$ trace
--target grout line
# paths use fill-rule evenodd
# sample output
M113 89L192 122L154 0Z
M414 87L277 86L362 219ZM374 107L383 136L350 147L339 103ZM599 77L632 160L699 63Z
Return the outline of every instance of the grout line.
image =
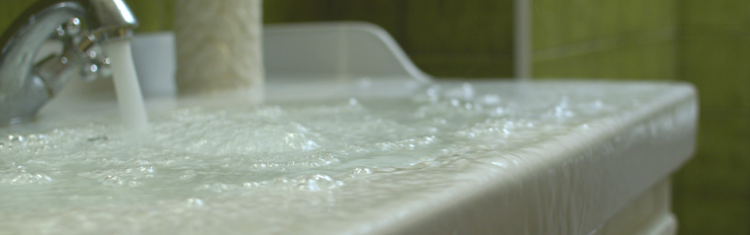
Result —
M683 42L684 44L685 29L685 25L683 19L684 5L686 4L681 1L676 1L676 5L675 10L677 21L677 26L675 34L676 46L674 55L675 67L675 74L674 80L684 80L683 74L684 62L682 58L684 47Z
M397 17L396 22L397 20L396 32L394 32L394 38L396 38L399 43L404 51L410 52L411 46L408 42L409 42L407 35L407 26L408 20L407 1L398 1L397 13Z
M605 38L601 38L583 42L554 47L540 50L533 52L533 61L542 61L562 58L577 55L587 54L600 51L605 51L615 49L624 46L649 44L670 41L677 38L677 30L674 26L660 29L645 31L629 34Z

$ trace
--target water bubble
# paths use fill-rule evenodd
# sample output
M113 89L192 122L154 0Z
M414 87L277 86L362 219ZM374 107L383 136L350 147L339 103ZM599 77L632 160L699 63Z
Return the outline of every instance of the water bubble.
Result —
M336 188L344 185L343 181L335 180L331 177L327 175L317 174L303 180L298 184L300 189L313 192L317 192L323 190L328 190Z
M106 175L101 181L103 185L112 186L122 186L126 183L118 176L114 175Z
M460 106L461 102L459 100L455 99L451 99L450 101L451 105L456 106Z
M203 200L202 200L198 198L190 198L186 200L186 203L188 207L202 207L204 204Z
M464 83L462 86L464 93L464 99L469 100L473 98L475 92L473 86L469 83Z
M495 114L499 115L503 115L505 113L505 109L501 107L497 107L495 110Z
M193 178L197 175L194 170L187 170L179 177L181 181L182 180L189 180Z
M373 173L372 172L372 170L368 168L364 167L366 168L355 168L352 172L351 177L356 177L358 175L365 174L365 175Z

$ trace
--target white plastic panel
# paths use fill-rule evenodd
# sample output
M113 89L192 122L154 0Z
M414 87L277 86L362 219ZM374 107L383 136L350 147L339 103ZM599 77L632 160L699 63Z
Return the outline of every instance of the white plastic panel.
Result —
M317 23L273 25L266 27L264 33L264 60L269 79L276 77L306 77L315 76L344 79L368 77L373 78L384 78L391 77L416 79L420 81L429 81L429 76L420 71L409 59L389 34L379 27L368 23L341 22L337 23Z
M431 77L416 67L391 36L381 28L373 24L358 22L338 22L333 23L280 24L265 26L263 36L263 56L267 82L272 83L279 79L296 78L319 80L346 80L366 78L371 79L387 79L391 78L413 80L419 82L429 82ZM135 61L142 90L146 98L173 95L177 92L174 79L176 68L174 32L137 34L132 42L133 54L137 58ZM73 81L64 89L73 91L65 92L64 96L88 93L92 90L103 91L112 90L110 81L97 81L93 84L85 84L79 81Z
M175 82L176 66L176 58L174 33L170 32L161 32L157 33L140 34L132 40L132 50L134 61L139 79L144 97L164 96L175 95L177 90Z

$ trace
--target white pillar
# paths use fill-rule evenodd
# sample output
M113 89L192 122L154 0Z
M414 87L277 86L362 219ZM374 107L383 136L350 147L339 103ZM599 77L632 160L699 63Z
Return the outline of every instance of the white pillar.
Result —
M187 93L198 92L202 93L229 89L240 90L262 85L264 81L264 75L262 59L262 0L176 0L175 5L175 24L177 59L177 68L176 83L180 93Z
M531 78L532 74L532 14L531 8L532 6L532 0L515 0L514 3L514 69L514 76L518 79L524 79Z

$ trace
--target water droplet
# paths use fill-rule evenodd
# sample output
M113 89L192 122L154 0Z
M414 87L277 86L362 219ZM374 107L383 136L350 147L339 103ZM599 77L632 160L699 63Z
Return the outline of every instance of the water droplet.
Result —
M187 206L190 207L202 207L204 204L203 200L202 200L198 198L190 198L186 200L187 202Z

